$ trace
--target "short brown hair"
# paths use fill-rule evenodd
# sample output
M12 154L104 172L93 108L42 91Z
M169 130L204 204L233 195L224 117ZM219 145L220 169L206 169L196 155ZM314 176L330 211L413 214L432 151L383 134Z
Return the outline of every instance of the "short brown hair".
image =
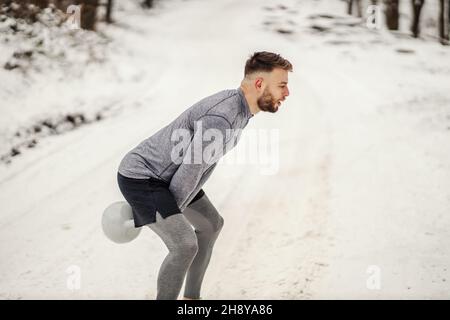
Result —
M291 63L287 60L282 57L278 54L273 53L264 51L260 52L256 52L246 61L245 68L244 76L260 71L271 72L274 68L280 68L292 72L293 68Z

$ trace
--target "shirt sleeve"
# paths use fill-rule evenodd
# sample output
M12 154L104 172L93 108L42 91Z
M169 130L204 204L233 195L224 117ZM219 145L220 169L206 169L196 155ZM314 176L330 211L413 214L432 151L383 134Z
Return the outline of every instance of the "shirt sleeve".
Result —
M173 195L179 207L182 211L187 207L189 199L196 188L206 170L220 159L224 152L224 149L230 137L231 124L225 117L218 115L211 114L202 116L201 118L194 122L194 131L192 139L186 151L182 161L178 168L175 172L171 180L169 188Z

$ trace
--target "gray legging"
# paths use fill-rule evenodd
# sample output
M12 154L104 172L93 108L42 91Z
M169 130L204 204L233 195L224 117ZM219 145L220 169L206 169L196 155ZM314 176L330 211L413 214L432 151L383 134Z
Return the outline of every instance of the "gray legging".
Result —
M160 268L157 283L157 300L176 300L180 292L185 276L186 278L184 297L194 299L201 299L200 292L203 279L210 260L214 244L223 226L224 221L206 195L205 193L201 198L190 204L182 213L169 216L164 220L157 211L156 222L148 225L163 241L167 247L169 251Z

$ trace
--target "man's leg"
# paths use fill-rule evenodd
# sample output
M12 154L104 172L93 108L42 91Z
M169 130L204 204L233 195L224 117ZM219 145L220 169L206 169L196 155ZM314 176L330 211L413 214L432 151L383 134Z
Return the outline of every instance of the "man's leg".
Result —
M169 252L162 264L159 271L157 283L157 300L176 300L181 289L186 273L198 250L197 238L191 225L182 213L169 216L164 220L157 211L156 218L156 222L148 225L163 241L168 248Z
M198 242L198 251L194 259L187 272L184 294L184 297L192 299L201 299L200 292L203 279L210 260L214 244L224 224L224 220L205 194L199 199L189 205L183 212L184 215L194 227Z

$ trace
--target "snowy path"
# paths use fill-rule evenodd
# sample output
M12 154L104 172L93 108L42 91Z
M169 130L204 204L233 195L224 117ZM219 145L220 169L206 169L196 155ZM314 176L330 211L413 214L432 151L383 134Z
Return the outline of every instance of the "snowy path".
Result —
M373 83L354 69L346 73L347 62L337 64L339 53L321 50L321 41L292 41L267 32L262 27L263 14L258 1L219 1L185 1L152 20L142 15L125 17L132 29L118 28L114 30L135 63L129 72L136 75L136 86L120 99L131 106L117 116L66 134L45 139L39 148L15 160L9 169L1 168L0 199L3 208L0 217L0 298L125 299L155 298L156 272L167 251L157 236L145 229L135 242L124 245L111 244L101 233L100 218L104 206L121 198L115 179L116 169L121 158L128 150L200 98L220 89L238 87L243 62L250 52L262 49L278 51L293 62L296 71L289 78L291 95L276 115L257 114L247 129L280 129L279 170L275 175L262 175L260 166L222 164L204 188L225 219L225 226L216 246L204 284L203 296L210 299L397 298L423 297L450 298L449 263L450 220L447 216L450 206L449 131L439 130L421 122L421 114L389 109L386 104L396 91L384 84L371 91ZM381 290L369 290L366 285L368 266L377 266L381 273ZM69 266L78 266L81 271L81 289L72 291L67 288ZM398 73L379 80L398 79ZM368 68L374 74L379 67L375 64ZM371 61L369 54L359 59ZM125 72L129 65L118 67ZM125 63L118 57L116 63Z

